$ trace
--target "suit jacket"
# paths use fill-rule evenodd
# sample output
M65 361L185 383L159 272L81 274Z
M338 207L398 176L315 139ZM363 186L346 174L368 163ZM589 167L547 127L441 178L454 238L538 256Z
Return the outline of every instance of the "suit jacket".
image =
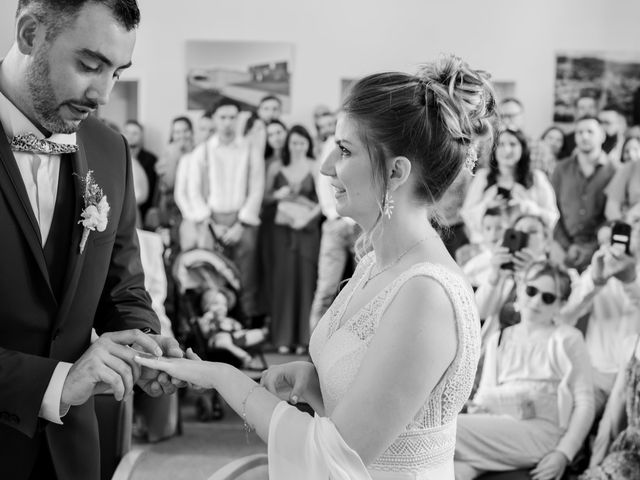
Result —
M79 151L60 160L73 162L75 209L63 293L57 301L50 282L38 225L30 205L24 184L4 132L0 127L0 263L3 267L0 277L0 478L27 479L35 459L37 447L45 434L59 479L98 479L100 470L98 434L92 399L83 405L72 407L63 419L64 425L51 424L38 417L42 399L58 361L75 362L89 346L92 326L99 332L149 327L156 332L160 331L144 282L135 227L136 211L129 154L124 138L92 117L83 122L77 135ZM91 231L83 254L78 250L83 229L77 222L84 207L81 181L91 169L96 182L103 190L111 207L106 231Z

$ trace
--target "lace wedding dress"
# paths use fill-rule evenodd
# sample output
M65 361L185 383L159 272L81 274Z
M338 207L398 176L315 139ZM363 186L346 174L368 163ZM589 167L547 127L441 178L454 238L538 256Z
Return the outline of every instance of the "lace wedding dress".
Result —
M368 466L369 473L374 480L393 479L454 480L453 459L456 436L456 419L472 388L480 351L479 324L473 293L460 277L444 267L435 264L425 263L415 265L395 279L373 299L350 318L343 318L347 305L375 264L375 256L373 251L361 260L348 287L344 288L315 329L310 344L310 353L319 375L326 416L330 416L338 403L348 390L357 375L360 365L375 334L382 315L401 287L410 279L416 276L426 276L438 282L447 293L454 309L457 328L458 347L454 360L415 416L400 435L381 456Z

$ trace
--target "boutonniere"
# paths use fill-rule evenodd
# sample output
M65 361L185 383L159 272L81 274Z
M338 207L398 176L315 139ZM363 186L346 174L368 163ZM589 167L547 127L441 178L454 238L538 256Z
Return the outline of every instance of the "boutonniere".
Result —
M78 223L84 226L83 232L79 247L80 254L82 254L91 231L96 231L101 232L105 230L108 222L108 215L110 207L107 201L107 197L96 183L93 177L93 171L89 170L84 179L82 179L84 194L83 192L84 208L81 214L82 219Z

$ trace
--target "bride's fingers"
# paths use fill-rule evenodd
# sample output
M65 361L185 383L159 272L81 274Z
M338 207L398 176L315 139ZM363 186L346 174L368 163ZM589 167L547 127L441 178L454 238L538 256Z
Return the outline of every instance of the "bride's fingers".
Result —
M201 360L201 358L194 352L193 352L192 348L188 348L186 351L186 358L194 360Z
M168 358L164 359L157 359L145 358L137 355L133 358L137 363L143 366L151 369L165 372L176 378L174 365L172 361Z

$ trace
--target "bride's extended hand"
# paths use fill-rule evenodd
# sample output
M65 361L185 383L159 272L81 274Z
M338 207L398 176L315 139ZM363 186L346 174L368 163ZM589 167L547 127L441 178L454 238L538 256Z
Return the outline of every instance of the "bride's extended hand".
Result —
M190 348L186 352L186 358L161 357L153 358L149 358L138 356L134 357L135 361L142 366L165 372L173 378L185 381L191 385L199 389L210 389L215 387L213 383L215 366L212 362L202 361Z
M297 361L280 365L272 366L263 372L260 383L269 391L281 399L296 405L299 402L308 402L309 399L305 399L304 394L311 389L319 389L319 383L317 373L314 365L309 362Z

